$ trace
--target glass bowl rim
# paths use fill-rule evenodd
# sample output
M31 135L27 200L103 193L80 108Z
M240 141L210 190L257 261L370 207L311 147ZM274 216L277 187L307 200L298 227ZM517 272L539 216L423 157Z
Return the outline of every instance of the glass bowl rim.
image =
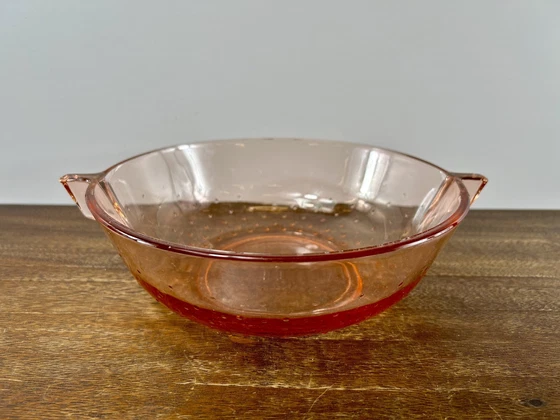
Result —
M86 203L93 216L102 226L119 235L141 244L165 251L198 257L242 261L302 263L343 260L352 259L384 254L419 245L443 235L451 231L461 222L468 212L470 205L469 193L460 178L448 171L430 162L412 155L389 149L360 143L306 138L295 138L267 137L265 138L241 138L223 139L184 143L152 150L130 157L115 164L100 173L89 185L86 192ZM113 169L125 163L147 155L169 151L182 147L203 146L207 144L226 143L234 144L243 141L262 141L269 139L285 141L290 140L335 144L395 154L429 166L440 171L447 176L453 179L460 189L460 202L456 210L443 221L436 226L400 240L372 246L320 253L298 254L281 254L247 253L189 246L165 241L136 231L126 226L112 217L99 205L94 195L94 189Z

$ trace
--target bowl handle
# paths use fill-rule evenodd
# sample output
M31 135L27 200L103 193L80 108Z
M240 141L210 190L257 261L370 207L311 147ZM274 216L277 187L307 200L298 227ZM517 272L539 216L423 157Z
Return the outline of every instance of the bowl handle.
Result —
M479 174L467 173L452 173L453 177L459 178L468 191L470 198L471 206L478 197L480 193L487 183L488 179L484 176Z
M100 174L68 174L61 177L59 181L64 187L68 193L72 198L85 217L93 220L94 218L86 203L86 192L89 185L98 178L100 177Z

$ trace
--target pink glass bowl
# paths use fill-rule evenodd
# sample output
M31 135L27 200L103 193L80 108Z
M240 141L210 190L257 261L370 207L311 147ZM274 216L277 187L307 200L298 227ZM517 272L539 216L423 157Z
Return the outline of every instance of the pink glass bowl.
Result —
M249 335L292 336L326 332L360 322L384 310L404 297L416 286L486 183L486 178L480 175L451 173L429 163L401 153L360 144L298 139L241 139L188 144L153 151L121 162L98 174L64 175L61 181L84 215L99 222L135 278L153 297L180 315L216 329Z

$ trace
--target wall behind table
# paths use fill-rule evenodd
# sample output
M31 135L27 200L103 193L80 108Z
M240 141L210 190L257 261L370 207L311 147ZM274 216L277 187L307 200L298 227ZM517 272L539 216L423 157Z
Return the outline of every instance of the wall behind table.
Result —
M56 179L66 172L96 172L122 159L147 150L186 141L247 136L296 136L366 142L414 154L456 171L482 172L492 180L476 207L481 208L560 208L560 24L560 1L491 0L462 2L436 1L261 1L257 0L165 1L8 0L0 3L0 203L71 203Z

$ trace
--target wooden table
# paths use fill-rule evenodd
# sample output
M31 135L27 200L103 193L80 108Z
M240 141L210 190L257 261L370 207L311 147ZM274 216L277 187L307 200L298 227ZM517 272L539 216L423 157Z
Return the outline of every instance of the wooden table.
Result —
M262 418L331 419L339 417L370 418L497 418L560 419L560 211L472 211L425 278L409 297L384 313L360 325L324 335L294 339L269 339L241 342L177 316L157 303L136 284L95 222L84 219L75 207L21 206L0 206L0 419L101 418L192 419L199 418Z

